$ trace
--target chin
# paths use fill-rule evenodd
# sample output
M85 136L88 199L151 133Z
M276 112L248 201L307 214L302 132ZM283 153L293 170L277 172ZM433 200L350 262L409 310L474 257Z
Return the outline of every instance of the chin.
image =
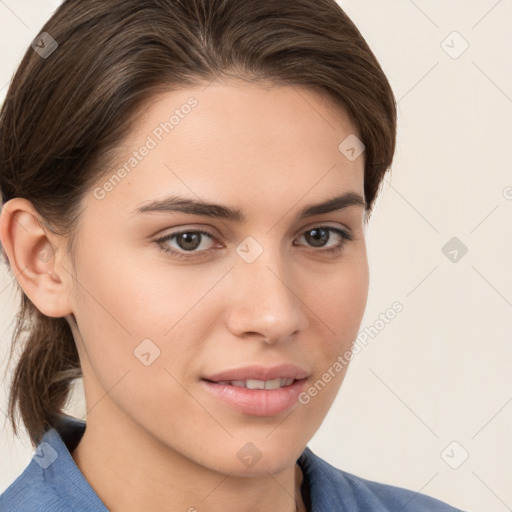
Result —
M288 447L283 445L280 439L276 437L277 445L267 440L258 441L236 442L234 447L225 451L222 460L222 472L231 473L232 476L243 477L250 477L265 476L269 474L277 474L293 466L304 449L296 443L294 446ZM228 455L232 452L232 456Z

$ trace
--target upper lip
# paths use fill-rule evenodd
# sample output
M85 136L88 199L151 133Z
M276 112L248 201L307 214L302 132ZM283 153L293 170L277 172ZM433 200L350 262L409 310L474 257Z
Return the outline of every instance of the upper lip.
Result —
M282 364L277 366L267 367L260 365L250 365L232 369L202 377L203 379L217 382L222 381L245 380L272 380L280 378L291 378L298 380L305 378L309 375L308 371L300 367L293 364Z

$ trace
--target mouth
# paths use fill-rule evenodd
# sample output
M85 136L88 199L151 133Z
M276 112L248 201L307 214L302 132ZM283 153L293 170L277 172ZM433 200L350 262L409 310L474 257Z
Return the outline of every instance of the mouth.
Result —
M283 385L281 381L288 379L299 380L308 377L310 373L305 369L292 363L283 363L283 364L272 366L264 366L257 364L253 364L241 367L229 369L212 375L202 375L203 379L214 382L224 382L234 383L238 386L240 382L248 383L248 387L252 385L259 386L263 380L265 387L268 382L270 386L277 386L279 380L279 386ZM263 389L260 386L255 389Z
M278 379L266 380L257 380L255 379L223 381L215 381L204 379L208 382L216 384L228 386L241 387L249 389L258 389L273 390L278 389L289 386L294 383L297 379L289 378L276 378Z
M262 417L276 416L290 409L299 403L298 397L304 389L307 378L298 379L288 378L281 378L266 380L254 380L256 379L214 381L203 378L201 384L204 390L217 401L227 405L232 409L246 415Z

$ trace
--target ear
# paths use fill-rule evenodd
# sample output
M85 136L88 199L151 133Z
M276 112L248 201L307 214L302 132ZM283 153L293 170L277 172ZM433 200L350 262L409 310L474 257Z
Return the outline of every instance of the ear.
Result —
M66 251L65 240L51 233L50 229L44 229L41 219L31 202L23 198L13 198L3 205L0 217L0 238L3 248L16 279L27 296L40 312L49 317L62 317L72 314L71 304L69 296L70 286L73 281L71 274L58 263L57 255L61 258Z

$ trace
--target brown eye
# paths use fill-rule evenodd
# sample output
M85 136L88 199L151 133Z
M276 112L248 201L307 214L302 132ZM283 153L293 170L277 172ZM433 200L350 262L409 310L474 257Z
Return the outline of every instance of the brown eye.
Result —
M341 229L330 226L319 226L307 231L302 235L306 241L307 245L321 249L316 252L325 253L337 253L342 251L347 242L353 240L353 236L349 233ZM322 249L331 238L332 232L339 236L340 241L332 246L328 246L326 249Z
M194 257L202 253L209 252L209 248L204 248L201 250L197 250L200 246L205 237L214 240L214 235L206 231L198 230L189 230L172 233L160 238L156 241L165 253L169 253L177 257L182 258ZM171 240L176 239L177 250L170 247L168 242L173 241Z
M304 235L306 240L314 247L321 247L327 243L330 237L330 233L327 229L319 228L314 229L310 230Z

